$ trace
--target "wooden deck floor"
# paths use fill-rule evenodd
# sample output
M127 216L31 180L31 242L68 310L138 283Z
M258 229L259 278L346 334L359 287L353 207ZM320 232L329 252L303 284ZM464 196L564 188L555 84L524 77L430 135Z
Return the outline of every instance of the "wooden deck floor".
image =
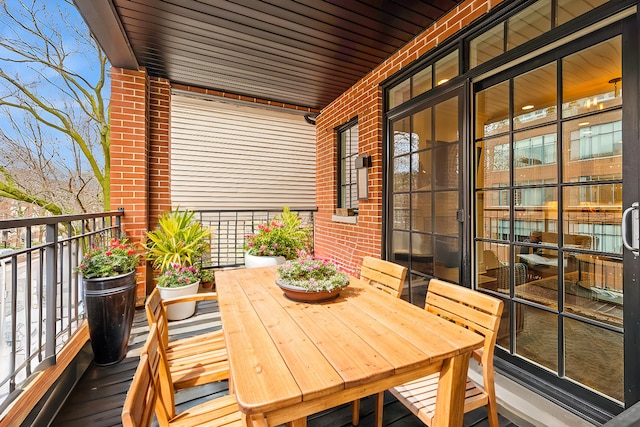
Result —
M52 423L51 427L98 427L121 426L120 415L125 397L138 362L140 350L145 341L148 328L143 309L137 309L135 316L129 350L126 358L118 364L110 367L100 367L92 364L81 379ZM183 321L171 322L171 339L189 336L208 330L213 330L221 327L220 319L216 303L200 302L196 315ZM227 393L227 382L222 382L179 391L176 395L178 412L199 403ZM424 425L390 394L385 393L384 426L401 427L418 427ZM351 405L343 405L309 417L308 427L351 427ZM481 408L464 416L464 426L489 427L485 409ZM361 420L359 425L363 427L373 426L373 397L361 400ZM500 427L517 427L517 425L500 415Z

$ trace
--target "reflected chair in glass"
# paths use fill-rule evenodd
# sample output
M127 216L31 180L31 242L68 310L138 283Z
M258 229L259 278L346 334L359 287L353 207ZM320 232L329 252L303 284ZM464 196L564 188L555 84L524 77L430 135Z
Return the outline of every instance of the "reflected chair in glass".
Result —
M156 287L148 298L145 307L148 322L150 327L157 325L161 344L165 353L175 388L180 389L229 379L229 366L226 345L222 330L201 334L191 337L169 341L169 324L166 314L166 305L188 301L217 300L217 293L202 293L163 301Z
M503 309L503 302L495 297L454 284L433 278L429 284L425 309L432 313L445 318L474 332L484 336L484 347L473 352L473 357L481 364L483 377L483 386L476 385L471 379L467 379L464 407L466 413L486 405L490 427L498 427L498 418L495 392L493 359L497 333ZM426 425L431 425L435 412L435 403L440 373L436 373L394 388L389 391Z
M223 427L245 427L245 422L239 409L235 395L231 394L217 398L187 409L178 414L176 412L174 389L165 354L162 348L160 335L157 325L152 325L144 347L135 373L124 403L121 418L124 427L147 427L152 425L154 411L156 416L158 424L162 426L180 426L213 425Z
M394 263L369 256L364 256L360 272L360 277L374 287L399 299L401 295L407 272L407 268ZM376 395L375 410L376 416L380 413L380 419L376 419L375 426L381 426L382 422L381 418L384 394L383 392ZM360 411L360 400L353 401L352 414L352 423L355 427L359 423Z

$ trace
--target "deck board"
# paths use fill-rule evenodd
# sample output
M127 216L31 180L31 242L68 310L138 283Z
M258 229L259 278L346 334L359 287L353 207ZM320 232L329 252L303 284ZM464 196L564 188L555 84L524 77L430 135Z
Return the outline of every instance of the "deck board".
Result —
M143 309L136 309L127 357L119 364L108 367L101 367L91 364L72 392L59 412L52 422L50 427L100 427L121 426L120 417L123 403L139 359L140 350L146 338L148 326ZM216 301L203 301L198 303L196 315L189 319L170 323L170 339L178 339L221 328L221 323ZM176 400L178 412L208 400L228 393L227 381L177 391ZM424 425L388 392L385 394L384 425L391 427L418 427ZM308 417L308 427L351 427L351 405L342 405ZM361 417L360 426L365 427L374 426L374 400L372 396L361 400ZM485 408L481 408L464 416L464 426L489 427ZM500 427L518 427L505 417L500 416Z

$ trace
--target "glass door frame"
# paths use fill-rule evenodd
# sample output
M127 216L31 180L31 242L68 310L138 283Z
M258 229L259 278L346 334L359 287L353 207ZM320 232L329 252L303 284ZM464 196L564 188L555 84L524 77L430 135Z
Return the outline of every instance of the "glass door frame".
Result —
M640 169L638 165L640 154L640 55L638 48L640 41L640 15L637 11L636 14L622 21L622 57L624 96L627 101L623 105L622 119L623 129L623 211L636 201L640 201ZM640 302L640 259L630 251L625 248L623 252L623 275L624 297L628 303L624 305L623 317L624 339L624 389L625 409L640 401L640 310L638 306Z
M640 38L638 13L599 31L585 36L567 45L561 46L546 57L557 55L558 58L565 56L567 52L579 50L581 45L589 46L614 35L622 35L622 72L624 92L624 101L622 109L623 135L623 176L622 207L623 211L635 201L640 201L640 170L637 163L640 158L640 87L638 80L640 73L640 55L637 48ZM613 414L620 413L620 408L614 401L598 395L578 385L573 385L570 381L539 369L531 370L531 365L501 349L496 349L496 354L501 360L496 360L496 368L517 380L532 384L537 384L535 388L554 400L579 402L578 405L587 408L583 412L593 414L595 420L605 420ZM640 311L637 307L640 296L640 260L625 248L622 253L623 263L623 280L625 305L623 310L624 362L624 408L629 407L640 400L640 326ZM501 81L500 74L517 75L518 70L529 70L537 66L520 64L479 81ZM541 64L545 64L546 60L535 59ZM476 236L475 226L472 235L472 241ZM595 404L599 407L588 407Z
M394 193L391 188L393 169L391 164L392 158L391 146L393 139L391 123L410 116L427 108L434 107L441 103L453 98L458 97L458 163L459 173L458 198L459 232L460 258L458 282L464 286L469 287L471 274L470 269L470 251L472 240L470 233L471 228L470 213L470 181L471 177L469 173L469 130L470 104L469 99L470 87L469 80L460 78L454 80L444 88L436 88L388 112L385 117L384 124L385 141L384 152L384 173L383 198L384 204L383 227L384 232L383 253L383 258L388 260L392 253L393 225L389 219L393 217L393 201L390 195ZM408 260L409 272L408 276L409 301L414 303L412 295L412 283L414 272L410 270L411 256ZM417 276L429 278L435 277L418 272Z

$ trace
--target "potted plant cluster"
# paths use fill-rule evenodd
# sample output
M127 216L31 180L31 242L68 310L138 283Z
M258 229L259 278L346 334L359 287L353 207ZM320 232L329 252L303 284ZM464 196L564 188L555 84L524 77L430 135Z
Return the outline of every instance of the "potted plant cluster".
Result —
M201 223L194 220L195 212L187 210L181 211L177 209L162 214L157 228L147 233L147 242L145 246L147 259L151 261L158 281L157 286L163 299L169 299L197 293L200 279L199 273L202 257L208 248L209 230L203 227ZM195 313L196 304L195 300L182 303L172 304L167 309L167 316L169 320L181 320L191 316Z
M102 366L110 365L120 362L126 355L135 309L136 283L136 269L140 258L135 247L125 239L112 238L103 246L92 245L85 253L80 264L75 270L82 275L85 300L85 311L86 311L95 363Z
M303 222L298 214L290 211L289 207L284 207L282 213L275 217L270 222L258 224L256 233L245 235L245 266L249 268L282 264L287 260L291 260L297 258L300 251L308 251L312 242L312 229L310 225Z
M331 300L337 297L341 289L345 287L349 284L349 278L346 273L339 271L336 265L329 261L317 259L307 256L295 260L287 261L278 267L278 277L275 281L283 290L286 296L296 301L315 302L319 302Z

